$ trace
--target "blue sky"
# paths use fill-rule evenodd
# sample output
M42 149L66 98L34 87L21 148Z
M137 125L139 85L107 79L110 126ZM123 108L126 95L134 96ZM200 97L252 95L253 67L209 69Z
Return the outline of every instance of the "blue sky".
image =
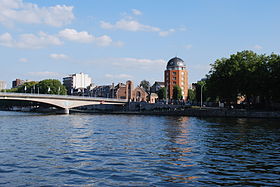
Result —
M0 39L1 69L0 80L5 80L10 87L12 80L18 78L26 80L40 80L48 78L60 79L69 74L83 72L91 76L95 84L100 85L123 82L129 79L138 84L141 80L145 79L151 82L158 81L163 81L163 74L168 60L175 56L182 58L185 62L189 71L189 82L195 82L205 76L210 69L209 64L214 63L215 60L243 50L252 50L261 54L280 53L280 1L276 0L179 0L168 1L156 0L151 1L145 0L105 0L101 1L89 0L54 0L50 1L40 0L0 0Z

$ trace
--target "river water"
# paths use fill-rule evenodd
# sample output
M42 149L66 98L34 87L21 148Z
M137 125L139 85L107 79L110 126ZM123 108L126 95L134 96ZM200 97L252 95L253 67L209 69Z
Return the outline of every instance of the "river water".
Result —
M0 112L0 186L214 186L218 185L255 186L275 186L280 184L280 120L201 118L185 117L147 116L121 115L48 115L13 112Z

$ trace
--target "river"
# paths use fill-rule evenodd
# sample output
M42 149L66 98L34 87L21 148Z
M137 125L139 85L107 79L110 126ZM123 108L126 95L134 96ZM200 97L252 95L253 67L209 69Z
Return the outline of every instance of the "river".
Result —
M280 184L280 120L256 119L197 118L193 117L141 116L131 115L92 115L82 114L60 115L45 115L32 113L10 112L0 111L0 186L214 186L218 185L257 186L275 186Z

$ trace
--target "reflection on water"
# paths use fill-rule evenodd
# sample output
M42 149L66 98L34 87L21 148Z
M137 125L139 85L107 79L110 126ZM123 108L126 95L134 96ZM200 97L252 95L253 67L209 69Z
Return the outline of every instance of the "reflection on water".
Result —
M201 119L189 117L129 116L123 115L45 115L25 113L0 112L0 186L43 186L47 185L64 186L182 186L190 185L195 186L235 185L244 186L248 185L263 186L279 184L280 172L280 156L279 145L280 139L279 120L237 119Z

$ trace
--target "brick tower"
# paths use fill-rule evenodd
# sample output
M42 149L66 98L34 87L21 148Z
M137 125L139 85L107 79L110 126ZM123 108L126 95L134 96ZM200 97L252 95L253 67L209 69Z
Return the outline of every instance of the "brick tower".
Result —
M172 99L173 95L173 87L176 85L178 85L182 90L183 99L186 100L188 96L188 71L186 70L186 66L183 60L177 57L173 57L175 58L170 59L167 64L164 76L165 86L167 90L167 97L168 99Z

